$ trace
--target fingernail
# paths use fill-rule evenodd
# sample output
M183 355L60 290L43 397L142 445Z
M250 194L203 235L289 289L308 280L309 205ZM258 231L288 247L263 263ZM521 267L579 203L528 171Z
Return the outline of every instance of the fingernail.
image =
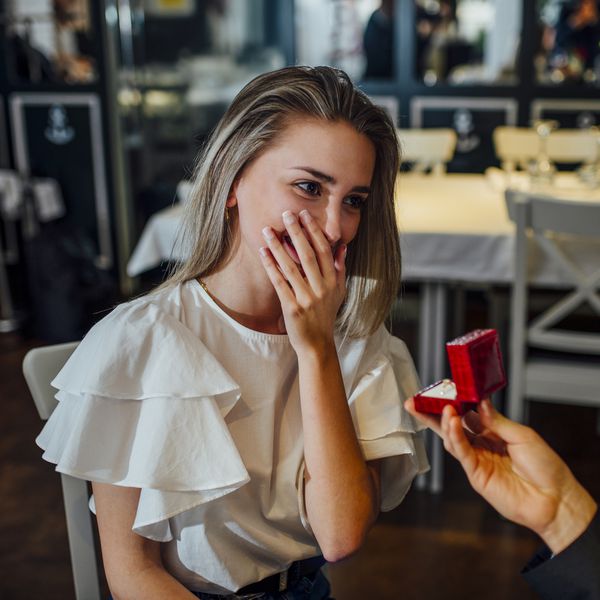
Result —
M308 211L309 210L303 209L299 214L303 221L308 222L312 219L312 217Z
M291 211L286 211L282 214L283 222L286 224L292 224L296 222L296 221L295 217Z
M273 231L271 227L266 227L262 229L262 231L263 237L268 240L272 240L275 236Z
M492 415L492 406L489 400L485 399L481 402L481 409L485 415L491 417Z
M268 256L268 249L265 247L260 247L259 249L259 253L260 253L262 257L267 258Z

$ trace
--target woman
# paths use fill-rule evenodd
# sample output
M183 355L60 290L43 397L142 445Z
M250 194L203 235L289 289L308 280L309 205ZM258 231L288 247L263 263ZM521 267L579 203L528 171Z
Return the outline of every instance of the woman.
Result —
M257 77L240 92L219 124L198 161L185 225L192 255L157 292L118 307L90 331L54 383L61 403L38 440L57 469L92 481L106 574L115 598L191 598L195 597L328 598L329 586L319 570L323 559L337 561L358 549L380 510L390 510L402 500L415 474L426 469L426 460L412 420L401 405L417 388L412 361L401 341L389 335L382 324L396 295L400 272L398 237L394 219L393 188L400 161L394 127L386 115L355 88L345 74L335 69L291 67Z

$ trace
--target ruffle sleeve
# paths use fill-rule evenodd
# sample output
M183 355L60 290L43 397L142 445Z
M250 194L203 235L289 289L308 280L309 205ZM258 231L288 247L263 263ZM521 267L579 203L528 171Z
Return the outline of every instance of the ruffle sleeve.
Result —
M404 401L419 389L419 382L412 359L404 343L381 328L369 341L355 382L349 394L349 405L359 443L367 461L381 460L381 511L392 510L402 501L416 475L427 471L429 467L421 432L424 427L416 422L403 406Z
M90 331L52 383L58 390L58 405L36 441L44 451L43 458L56 464L57 471L88 480L142 488L133 530L147 538L168 542L173 536L169 523L171 517L236 490L249 481L249 476L225 422L225 417L241 396L239 387L201 341L176 318L150 302L134 302L118 307Z

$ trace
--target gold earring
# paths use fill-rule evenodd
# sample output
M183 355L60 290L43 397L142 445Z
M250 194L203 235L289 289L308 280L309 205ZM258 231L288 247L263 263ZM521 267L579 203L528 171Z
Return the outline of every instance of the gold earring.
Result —
M225 220L226 224L229 224L230 218L229 209L230 208L226 207L225 212Z

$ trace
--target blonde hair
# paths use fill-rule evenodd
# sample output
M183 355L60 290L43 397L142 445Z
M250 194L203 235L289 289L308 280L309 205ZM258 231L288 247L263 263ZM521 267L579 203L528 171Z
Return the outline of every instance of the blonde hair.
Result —
M400 154L394 126L385 111L373 104L364 93L357 89L343 71L328 67L288 67L258 76L243 88L232 103L197 158L190 197L187 204L181 243L192 251L186 261L176 266L163 286L172 285L208 275L222 266L229 256L234 242L234 229L226 218L226 201L236 178L250 161L267 148L284 129L291 118L307 117L332 121L346 121L373 143L376 155L374 171L369 198L364 208L356 237L349 245L346 261L347 279L347 295L338 315L338 328L348 337L360 337L373 333L387 317L397 293L400 280L400 248L394 210L394 187L400 163Z

